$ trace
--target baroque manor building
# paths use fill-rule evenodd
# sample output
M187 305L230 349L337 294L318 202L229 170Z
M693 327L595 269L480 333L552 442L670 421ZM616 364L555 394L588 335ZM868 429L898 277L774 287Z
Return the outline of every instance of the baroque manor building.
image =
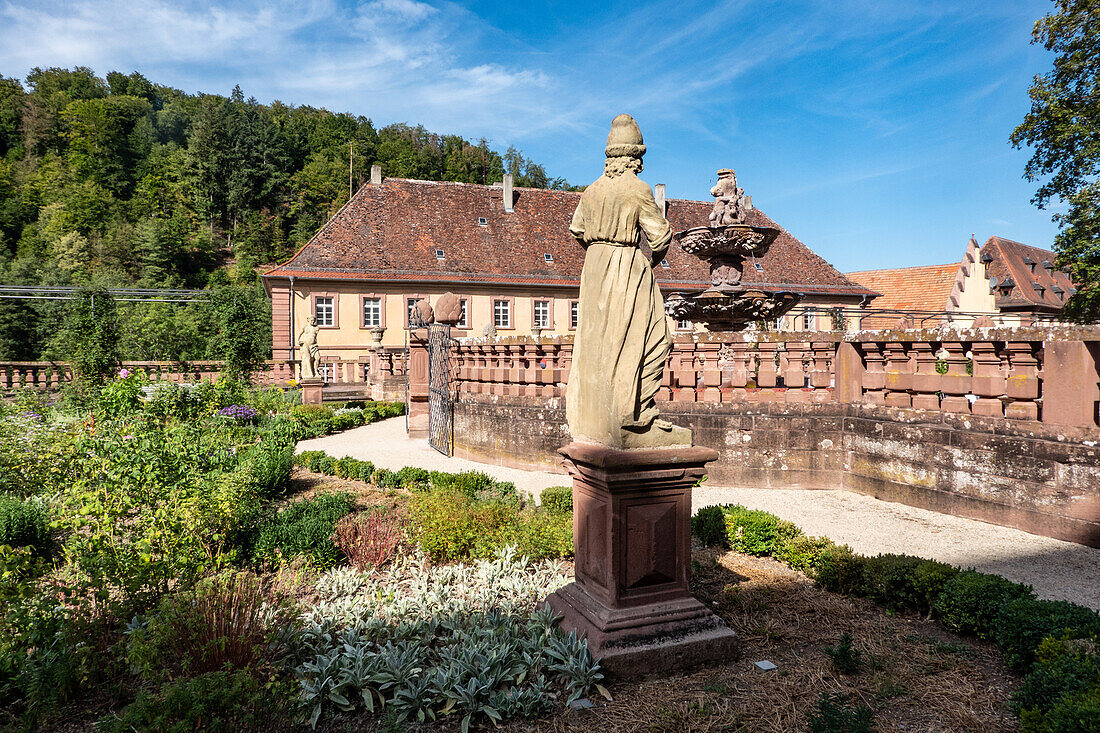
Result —
M491 326L499 336L570 334L576 328L579 282L584 252L567 230L581 193L512 187L510 176L496 186L389 178L383 180L376 166L369 182L288 261L266 272L262 278L273 304L273 356L277 360L296 359L296 337L312 314L321 328L318 338L322 358L357 359L367 355L372 346L403 346L411 304L426 297L433 305L443 293L451 291L463 301L464 315L455 336L483 336ZM782 231L766 256L746 262L744 281L806 293L804 306L855 307L866 304L877 293L848 279L786 231ZM706 265L674 244L657 270L657 278L664 293L705 289L710 283ZM663 186L658 186L656 195L675 231L707 225L712 202L663 199ZM752 210L749 223L780 228L759 210ZM691 330L690 323L675 323L676 330Z

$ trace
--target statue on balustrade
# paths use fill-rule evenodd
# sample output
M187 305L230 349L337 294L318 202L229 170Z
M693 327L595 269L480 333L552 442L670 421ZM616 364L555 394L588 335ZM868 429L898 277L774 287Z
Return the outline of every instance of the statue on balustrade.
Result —
M636 122L630 115L620 114L613 120L606 144L604 174L583 192L569 230L585 250L580 289L579 316L567 393L567 418L573 440L622 449L691 445L691 431L659 419L655 399L671 345L662 296L652 269L664 258L672 237L671 227L656 203L651 187L638 178L646 148ZM642 252L641 235L648 241L649 254Z
M316 318L312 315L307 318L307 323L298 336L298 344L301 348L300 363L300 379L318 379L319 365L319 348L317 340L319 329L316 324Z

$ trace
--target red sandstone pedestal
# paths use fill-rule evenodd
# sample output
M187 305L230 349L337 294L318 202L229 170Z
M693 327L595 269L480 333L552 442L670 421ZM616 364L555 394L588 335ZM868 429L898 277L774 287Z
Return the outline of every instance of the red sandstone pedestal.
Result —
M576 581L549 596L546 603L562 617L560 627L586 637L590 651L610 674L622 677L637 676L714 661L725 661L738 656L736 634L705 606L689 595L691 490L705 474L705 464L718 458L717 451L701 447L621 451L588 444L572 443L560 450L573 482Z
M319 378L302 378L298 383L301 390L302 404L315 404L319 405L323 403L323 395L324 381Z

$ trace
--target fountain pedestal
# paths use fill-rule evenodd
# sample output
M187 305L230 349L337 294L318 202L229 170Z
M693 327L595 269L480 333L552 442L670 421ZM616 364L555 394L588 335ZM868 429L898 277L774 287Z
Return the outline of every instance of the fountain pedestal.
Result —
M586 636L590 652L611 675L630 677L736 658L738 651L736 635L713 612L689 594L691 490L705 474L705 464L718 458L718 452L701 446L626 451L573 442L560 450L573 481L575 570L577 580L549 596L546 603L563 618L560 626Z

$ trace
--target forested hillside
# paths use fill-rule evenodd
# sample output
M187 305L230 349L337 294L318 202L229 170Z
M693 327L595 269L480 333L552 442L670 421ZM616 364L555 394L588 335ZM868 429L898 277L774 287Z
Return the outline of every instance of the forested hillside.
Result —
M371 165L378 163L386 176L491 183L511 171L520 186L561 188L568 185L511 148L501 155L486 144L399 123L378 129L365 117L279 102L263 106L234 89L231 95L191 94L154 83L140 74L112 72L100 80L90 68L32 70L25 81L0 77L0 285L81 285L207 288L230 283L245 286L258 309L268 307L255 285L255 268L291 255L368 178ZM127 359L214 358L210 310L203 305L119 304L123 353ZM65 302L0 299L0 360L64 357L58 335Z

